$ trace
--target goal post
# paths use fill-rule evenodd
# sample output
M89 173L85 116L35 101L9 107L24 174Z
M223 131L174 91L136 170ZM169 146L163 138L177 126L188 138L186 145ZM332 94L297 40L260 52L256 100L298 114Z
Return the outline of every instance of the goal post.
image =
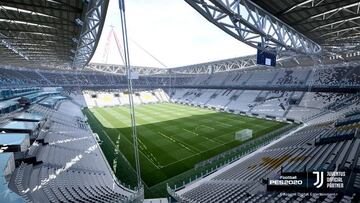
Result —
M241 141L245 141L252 138L252 130L250 129L245 129L235 132L235 140Z

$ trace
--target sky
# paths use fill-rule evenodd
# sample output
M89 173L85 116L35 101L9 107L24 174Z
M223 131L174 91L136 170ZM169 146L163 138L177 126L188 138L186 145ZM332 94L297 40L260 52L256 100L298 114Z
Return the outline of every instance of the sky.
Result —
M125 0L126 15L129 41L130 63L134 66L160 67L166 67L170 68L242 56L256 54L256 50L232 37L208 21L183 0ZM122 43L121 30L118 0L108 0L110 1L106 19L102 34L94 56L90 62L95 63L123 64L114 37L109 35L112 26L116 33L120 42L120 49L122 49ZM108 57L105 57L105 49L108 49Z

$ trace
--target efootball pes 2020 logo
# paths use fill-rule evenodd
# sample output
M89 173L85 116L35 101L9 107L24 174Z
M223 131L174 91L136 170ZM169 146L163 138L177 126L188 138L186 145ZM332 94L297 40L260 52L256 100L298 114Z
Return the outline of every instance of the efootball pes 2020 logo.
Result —
M285 190L289 191L289 189L293 191L298 191L302 192L307 191L311 192L316 191L328 192L332 192L339 189L344 189L345 172L337 171L326 171L328 172L320 171L313 171L311 172L306 172L306 174L296 175L282 175L277 178L279 179L269 179L268 184L268 188L276 190Z

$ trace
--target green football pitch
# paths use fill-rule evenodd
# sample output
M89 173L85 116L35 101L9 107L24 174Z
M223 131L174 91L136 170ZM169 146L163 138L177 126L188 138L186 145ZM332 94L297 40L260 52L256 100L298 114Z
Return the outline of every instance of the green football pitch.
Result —
M274 121L214 111L212 110L169 103L156 104L140 105L135 106L137 129L139 141L139 148L142 179L147 187L153 186L170 178L193 168L195 164L242 144L241 142L234 139L235 132L244 129L249 129L253 130L253 139L282 127L287 124ZM117 144L121 153L130 167L128 169L123 165L118 165L116 174L120 180L131 177L128 171L134 172L134 159L130 124L129 107L116 107L92 108L86 111L90 124L94 132L98 133L103 141L102 148L111 166L112 164L114 148Z

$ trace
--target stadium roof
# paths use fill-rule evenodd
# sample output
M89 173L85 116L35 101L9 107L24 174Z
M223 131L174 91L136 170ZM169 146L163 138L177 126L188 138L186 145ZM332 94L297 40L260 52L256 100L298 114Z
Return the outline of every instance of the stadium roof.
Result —
M97 45L102 29L107 9L108 0L13 0L0 2L0 66L5 65L21 67L68 68L73 66L82 67L86 65L91 58ZM298 39L287 47L293 46L292 50L313 48L314 52L318 50L316 46L312 46L312 41L320 45L328 51L342 55L340 62L348 53L352 59L358 59L360 46L360 2L356 0L333 0L329 1L319 0L290 0L286 1L270 0L252 0L258 7L264 10L263 14L270 16L273 20L278 19L289 29L285 30L292 36L293 31L299 32ZM253 59L248 60L249 57L241 57L236 60L232 59L220 61L227 66L218 66L220 71L236 69L254 65ZM202 7L210 2L226 10L228 5L233 5L232 10L239 3L247 4L249 9L257 9L250 5L250 0L210 0L203 2ZM201 73L208 72L209 67L212 63L198 64L176 68L180 73ZM93 70L124 74L124 67L109 65L95 64L87 67ZM241 22L245 24L245 19L239 19L238 14L231 10L226 12L220 12L215 20L221 19L228 14L236 23ZM137 71L144 75L153 74L164 74L165 70L161 70L157 68L137 67ZM300 65L304 56L292 57L296 60L293 65ZM249 34L249 41L254 41L256 36ZM245 33L250 29L239 26ZM298 45L301 42L311 44L308 46ZM185 0L189 2L197 3L199 1ZM281 66L287 66L282 59ZM353 51L357 51L357 55L351 55ZM275 31L273 41L276 41ZM216 16L207 16L208 19ZM218 10L214 7L214 12Z
M184 0L190 5L211 22L227 33L241 41L253 47L269 51L276 50L278 54L282 55L287 54L287 50L302 54L323 56L325 54L344 53L350 50L357 51L359 47L359 34L360 12L358 0L289 0L285 1L273 0L209 0L205 1L189 0Z
M253 68L265 68L257 64L256 63L256 55L249 55L251 56L246 56L221 60L189 65L178 67L163 69L165 68L146 67L132 66L132 70L140 75L160 75L177 74L182 75L203 74L207 74L219 72L233 71L237 70ZM345 54L334 57L324 57L320 60L315 60L317 59L310 56L302 55L295 56L297 57L286 56L278 58L276 67L287 68L294 67L317 66L317 67L321 64L323 67L328 66L328 67L335 66L339 67L342 66L358 66L360 63L360 52L357 53ZM122 75L126 75L126 69L124 65L104 64L92 63L86 66L87 70L91 70Z
M270 49L276 47L279 55L276 66L285 67L322 65L343 64L353 62L359 63L360 55L360 2L357 0L290 0L286 1L272 0L208 0L204 1L190 0L184 0L191 6L207 19L216 25L225 32L239 40L249 45L257 48L259 43L265 41L265 46L269 45ZM259 67L256 63L256 56L241 57L205 63L190 65L168 69L170 73L187 74L197 74L215 72L229 71L238 69ZM118 65L116 66L108 64L92 64L86 68L94 70L122 74L126 73L125 67ZM140 67L133 67L140 75L164 74L164 70L154 68Z
M81 67L87 64L95 50L99 36L101 32L103 23L106 13L108 0L95 0L91 1L77 0L13 0L11 1L0 1L0 65L4 65L30 67L37 67L41 66L50 67L67 67L74 66Z
M357 50L359 50L360 44L360 4L359 0L290 0L285 1L273 0L254 0L252 1L284 22L319 44L324 48L331 51L346 51L358 47Z

